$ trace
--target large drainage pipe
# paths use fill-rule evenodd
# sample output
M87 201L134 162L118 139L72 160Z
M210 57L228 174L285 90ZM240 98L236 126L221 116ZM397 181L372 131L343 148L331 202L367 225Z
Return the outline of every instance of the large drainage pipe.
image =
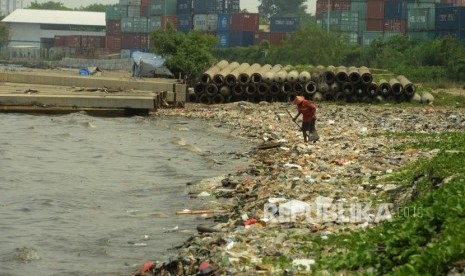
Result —
M350 82L354 84L358 84L361 80L361 77L357 67L351 66L348 70L348 78Z
M268 64L264 64L257 72L254 72L251 76L251 82L255 83L256 84L262 82L263 77L272 67L272 66Z
M241 65L237 62L231 62L230 64L214 75L212 82L219 86L224 84L225 83L225 79L227 75L240 66Z
M390 85L388 81L384 79L381 79L378 83L378 94L384 97L386 97L391 94L392 90Z
M282 90L284 93L289 95L289 94L293 93L293 84L289 82L285 81L287 82L284 82L282 86Z
M323 77L324 81L328 84L332 84L335 80L335 69L337 69L333 66L328 66L324 72L323 73Z
M205 91L207 95L212 96L218 93L218 86L212 83L211 83L206 86Z
M225 78L225 83L230 86L232 86L237 83L239 76L239 75L250 67L250 64L246 63L242 63L239 67L230 72Z
M244 86L240 85L241 84L237 84L232 87L232 92L234 96L239 97L243 96L245 93L245 91Z
M205 83L206 84L211 82L216 74L229 65L229 62L225 60L221 60L221 61L211 67L206 71L202 74L201 78L201 82Z
M199 97L199 99L198 99L200 103L205 104L211 104L212 102L212 101L211 97L206 94L207 93L202 93Z
M313 81L308 81L305 85L304 87L305 91L306 94L311 95L312 95L317 92L317 84Z
M378 94L378 90L379 88L377 84L373 82L372 82L365 87L366 94L370 96L371 97L376 97Z
M348 96L354 93L354 88L355 90L354 84L350 82L345 82L342 86L342 92L346 95Z
M283 69L278 72L274 74L274 81L280 83L284 82L285 81L287 76L287 72Z
M393 95L398 96L400 96L401 95L403 91L403 87L401 83L396 79L395 78L391 78L389 82L390 85L392 90Z
M257 86L255 84L251 83L250 83L246 85L245 91L246 95L251 96L257 94L258 96L257 90Z
M282 70L282 65L278 64L276 65L275 65L267 72L263 75L263 81L269 84L274 81L274 75L278 72Z
M298 81L293 84L293 89L298 95L302 95L305 89L304 88L304 84L302 82Z
M408 98L410 98L414 96L416 90L414 84L408 80L405 76L401 75L400 74L397 78L403 87L404 93Z
M361 77L361 81L364 85L368 85L373 82L373 77L370 71L367 67L363 66L358 69Z
M230 94L231 96L231 88L229 86L225 85L224 85L219 88L219 94L223 95L226 99Z
M307 71L303 71L299 73L299 81L302 83L306 83L311 80L311 74Z
M347 68L343 66L340 66L335 69L335 75L336 81L340 83L344 83L347 82L348 78L348 73Z
M225 102L225 100L224 96L220 94L217 94L211 97L211 103L214 104L221 104Z
M325 93L329 91L329 87L327 83L325 81L321 81L317 83L317 90L318 92Z
M270 94L270 90L269 85L263 82L262 82L258 84L257 85L258 94L262 96Z
M293 70L288 73L287 72L286 81L290 83L296 83L294 82L298 81L299 77L299 72L297 70Z
M281 90L281 86L280 84L276 82L272 82L269 89L270 89L270 91L271 95L276 96L280 94Z
M239 83L243 84L241 85L245 85L247 84L251 81L251 77L253 73L257 72L261 67L260 64L256 63L252 64L252 65L239 75Z
M205 89L206 85L204 83L200 82L199 82L194 85L194 92L198 95L199 95L204 92L205 92Z

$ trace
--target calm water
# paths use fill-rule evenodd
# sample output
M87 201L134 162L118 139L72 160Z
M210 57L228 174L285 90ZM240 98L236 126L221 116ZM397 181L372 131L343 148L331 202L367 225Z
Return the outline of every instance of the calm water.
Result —
M247 160L234 158L233 152L240 152L248 150L245 142L229 138L227 133L220 133L206 123L186 119L148 118L98 118L79 113L61 116L47 116L0 114L1 129L0 142L0 275L129 275L148 260L164 260L176 252L169 249L180 244L195 232L195 226L206 222L197 216L176 216L175 211L198 206L202 203L189 198L187 183L233 171L236 166L243 166ZM212 160L225 162L221 166Z

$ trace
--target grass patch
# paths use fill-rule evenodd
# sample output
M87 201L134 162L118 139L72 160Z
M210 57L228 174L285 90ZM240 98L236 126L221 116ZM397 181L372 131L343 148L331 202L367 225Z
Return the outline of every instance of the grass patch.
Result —
M302 236L298 238L307 242L301 250L307 252L316 252L316 264L313 268L316 275L320 272L368 274L377 275L383 274L402 275L431 275L446 274L458 262L465 257L465 166L465 133L445 133L433 135L406 133L396 135L416 136L417 141L405 147L412 147L438 150L438 154L428 162L422 161L398 174L392 176L393 180L399 180L406 179L413 182L413 175L419 172L426 172L434 169L433 177L425 177L417 184L424 189L420 196L404 208L422 210L414 216L397 215L390 221L382 223L378 227L364 231L349 232L330 235L328 240L313 236Z

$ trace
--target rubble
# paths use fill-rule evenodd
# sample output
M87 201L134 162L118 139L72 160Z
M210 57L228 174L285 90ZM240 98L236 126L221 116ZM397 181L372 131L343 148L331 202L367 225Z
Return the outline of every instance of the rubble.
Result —
M416 141L414 136L392 135L392 133L435 133L447 131L464 131L463 110L454 109L453 114L445 108L350 105L320 104L317 111L317 128L320 134L320 142L308 144L303 143L302 134L285 110L296 113L295 106L285 103L271 103L264 105L256 105L246 102L236 102L219 106L192 104L183 109L161 109L157 116L180 116L192 118L203 118L216 127L228 129L231 135L249 140L251 146L242 154L250 159L250 166L246 168L234 168L230 175L210 181L210 188L198 187L200 192L207 190L218 198L209 208L226 210L227 214L213 216L216 225L207 227L201 226L199 232L183 244L178 254L166 262L158 263L152 271L156 276L168 272L178 275L191 275L208 272L225 274L256 273L266 274L310 271L315 261L315 252L304 251L305 242L297 237L308 235L319 235L323 239L341 230L370 228L389 218L389 202L385 202L389 195L400 191L397 183L383 181L387 175L395 173L404 166L423 158L431 158L439 152L404 146ZM377 208L355 219L346 212L338 213L330 208L364 205L369 202ZM265 259L282 259L285 264L270 264Z

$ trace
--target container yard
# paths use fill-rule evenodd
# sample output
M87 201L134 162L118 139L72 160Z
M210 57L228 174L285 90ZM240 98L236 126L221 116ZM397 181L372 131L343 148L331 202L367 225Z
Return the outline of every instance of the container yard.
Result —
M195 30L215 35L218 40L217 48L243 47L258 45L263 41L268 41L271 45L278 46L291 34L300 28L301 19L297 17L276 15L271 17L265 30L260 29L260 14L241 12L240 0L179 0L175 1L153 0L120 0L118 4L108 7L105 14L106 24L106 37L76 36L56 36L54 47L62 47L79 48L84 50L104 48L107 52L116 53L126 50L148 50L150 46L150 34L157 30L165 30L169 24L176 30L185 34ZM387 39L396 35L405 35L411 40L431 40L446 35L451 35L460 40L465 40L465 0L422 0L414 2L410 1L356 0L317 0L315 14L318 25L324 30L346 34L349 38L349 42L367 46L375 39Z

